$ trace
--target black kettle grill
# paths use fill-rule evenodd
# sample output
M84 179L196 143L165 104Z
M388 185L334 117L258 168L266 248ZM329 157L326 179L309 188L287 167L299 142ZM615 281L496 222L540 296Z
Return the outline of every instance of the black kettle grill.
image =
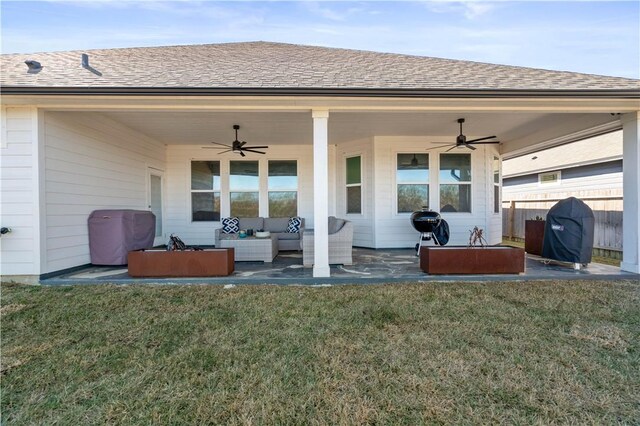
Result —
M417 245L416 246L416 251L419 252L422 241L428 241L433 238L436 245L442 245L435 235L434 230L439 227L442 220L440 214L425 207L418 211L413 212L410 218L413 227L421 234Z

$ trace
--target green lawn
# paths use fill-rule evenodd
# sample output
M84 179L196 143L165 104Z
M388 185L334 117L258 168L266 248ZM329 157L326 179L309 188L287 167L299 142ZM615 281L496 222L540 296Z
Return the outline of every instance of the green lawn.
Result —
M516 282L512 283L441 283L369 286L301 287L243 286L225 290L219 286L85 286L50 288L11 285L2 287L1 312L2 351L1 402L2 424L333 424L475 424L480 423L533 424L565 423L580 424L638 424L640 417L640 284L636 281Z

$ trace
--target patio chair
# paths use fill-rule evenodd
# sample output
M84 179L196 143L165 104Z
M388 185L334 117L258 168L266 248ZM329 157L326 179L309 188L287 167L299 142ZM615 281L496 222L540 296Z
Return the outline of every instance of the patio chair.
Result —
M329 219L329 264L334 264L353 265L352 257L353 235L353 223L346 220L336 218L332 216ZM302 231L301 242L303 253L303 264L306 268L314 265L314 235L313 230L306 229Z

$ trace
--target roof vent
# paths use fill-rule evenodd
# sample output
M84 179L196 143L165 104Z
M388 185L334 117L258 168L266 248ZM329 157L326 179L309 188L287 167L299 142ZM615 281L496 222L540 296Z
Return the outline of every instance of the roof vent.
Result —
M99 76L102 76L102 73L97 70L90 65L89 64L89 58L88 54L83 53L81 56L81 61L82 67Z
M28 67L28 73L37 73L41 71L43 67L42 66L38 61L32 60L26 60L25 63Z

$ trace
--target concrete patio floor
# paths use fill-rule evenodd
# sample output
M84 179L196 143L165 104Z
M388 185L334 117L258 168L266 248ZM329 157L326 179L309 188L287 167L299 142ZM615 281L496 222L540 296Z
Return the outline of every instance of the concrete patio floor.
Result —
M331 278L313 278L311 268L302 268L302 252L282 252L275 258L273 263L251 262L236 262L234 273L227 277L197 278L155 278L149 279L133 278L128 275L126 266L89 266L78 271L42 280L42 285L72 285L110 283L117 284L155 283L164 284L269 284L291 285L295 284L314 285L339 284L373 284L399 282L458 281L512 281L590 279L640 279L640 275L623 272L617 267L602 264L592 263L580 270L574 270L570 264L546 263L538 256L526 255L526 273L519 275L429 275L420 270L419 263L414 250L408 249L370 249L354 248L353 255L354 264L349 266L337 265L331 266Z

